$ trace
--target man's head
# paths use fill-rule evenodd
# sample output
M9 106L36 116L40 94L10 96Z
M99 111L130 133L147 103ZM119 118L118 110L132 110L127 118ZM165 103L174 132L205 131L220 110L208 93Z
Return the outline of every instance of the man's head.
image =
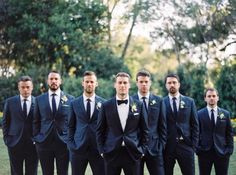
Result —
M151 76L149 72L144 70L139 71L136 75L136 84L138 88L139 93L144 96L146 96L150 89L151 85Z
M18 89L20 93L20 95L21 95L25 98L29 97L32 93L33 87L33 85L31 77L27 76L23 76L19 78L18 83Z
M55 91L60 88L60 86L62 82L61 76L59 72L55 71L51 71L48 75L47 83L49 87L49 88L51 91Z
M209 107L213 108L216 107L219 100L218 91L214 88L207 88L205 91L204 95L205 101Z
M82 84L84 90L84 94L89 97L91 97L95 92L95 90L98 85L97 78L95 73L91 71L85 71L83 75L83 79Z
M130 84L130 78L129 74L128 74L124 72L120 72L115 76L115 80L114 87L116 90L116 95L121 99L125 99L127 96L129 92Z
M178 75L176 74L170 73L172 74L168 74L165 78L165 84L166 88L171 95L174 96L179 92L180 84L180 80Z

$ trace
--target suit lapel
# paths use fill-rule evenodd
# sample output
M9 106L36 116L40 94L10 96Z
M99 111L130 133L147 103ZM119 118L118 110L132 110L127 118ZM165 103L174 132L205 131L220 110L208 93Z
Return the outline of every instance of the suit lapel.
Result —
M174 116L174 114L170 104L170 100L168 95L167 98L166 96L164 100L165 104L167 113L167 117L169 117L169 115L172 119L176 120Z
M115 110L110 112L114 113L113 117L114 115L114 123L119 123L119 125L117 125L118 128L122 133L123 131L120 119L118 111L116 102L116 98L114 97L111 101L111 109L113 109Z
M26 117L25 116L23 112L22 106L21 103L20 95L18 95L16 99L17 102L20 115L20 116L24 121Z
M28 117L33 115L33 113L35 102L35 97L32 96L31 99L31 103L29 112L27 116L27 119Z

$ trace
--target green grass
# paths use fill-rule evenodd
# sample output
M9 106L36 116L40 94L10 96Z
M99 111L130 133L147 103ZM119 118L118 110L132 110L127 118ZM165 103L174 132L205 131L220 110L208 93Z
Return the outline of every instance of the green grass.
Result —
M2 132L0 129L0 175L10 175L10 169L8 155L6 146L4 144L2 137ZM229 170L229 174L227 175L235 175L236 173L236 147L234 150L234 154L231 156L230 161ZM179 168L177 163L175 167L175 171L174 175L181 175L180 169ZM197 160L197 156L195 159L196 165L195 163L196 175L198 175L198 169ZM92 175L92 173L89 167L88 166L86 173L86 175ZM39 165L38 171L38 175L42 175L40 166ZM148 175L146 168L145 170L145 175ZM214 170L212 174L213 175L214 175ZM235 141L236 143L236 139L235 137ZM71 174L70 171L69 174Z

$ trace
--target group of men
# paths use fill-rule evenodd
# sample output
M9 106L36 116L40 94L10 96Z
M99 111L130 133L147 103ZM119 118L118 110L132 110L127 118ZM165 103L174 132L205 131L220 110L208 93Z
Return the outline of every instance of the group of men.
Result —
M207 88L204 96L207 106L197 112L195 104L192 98L180 94L180 81L177 74L168 74L165 78L165 85L169 95L163 98L150 93L151 81L151 76L149 72L142 70L137 73L136 77L137 93L131 96L129 92L130 86L130 75L124 72L119 72L115 77L114 86L116 93L114 97L108 100L96 95L95 90L98 85L96 74L91 71L86 71L83 76L82 84L83 88L83 94L76 98L62 91L60 87L62 82L60 74L54 70L48 74L47 83L49 88L47 92L37 97L31 95L33 88L32 79L28 76L22 76L18 82L19 95L7 99L4 106L2 127L3 131L3 138L8 150L12 175L37 175L38 158L44 175L54 175L54 162L56 166L56 174L61 175L67 175L70 161L72 175L84 175L89 164L94 175L120 175L122 170L127 175L143 175L145 163L150 175L173 175L176 161L179 165L183 175L195 175L194 152L198 154L199 169L200 175L210 175L213 164L217 175L227 175L230 156L233 152L233 135L229 112L217 106L219 98L217 90L213 88Z

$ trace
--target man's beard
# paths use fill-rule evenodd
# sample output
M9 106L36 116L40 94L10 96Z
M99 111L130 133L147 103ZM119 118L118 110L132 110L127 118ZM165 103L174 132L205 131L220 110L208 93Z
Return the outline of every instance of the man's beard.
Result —
M169 90L170 94L176 94L177 90L178 89L172 88L170 88L170 92Z

